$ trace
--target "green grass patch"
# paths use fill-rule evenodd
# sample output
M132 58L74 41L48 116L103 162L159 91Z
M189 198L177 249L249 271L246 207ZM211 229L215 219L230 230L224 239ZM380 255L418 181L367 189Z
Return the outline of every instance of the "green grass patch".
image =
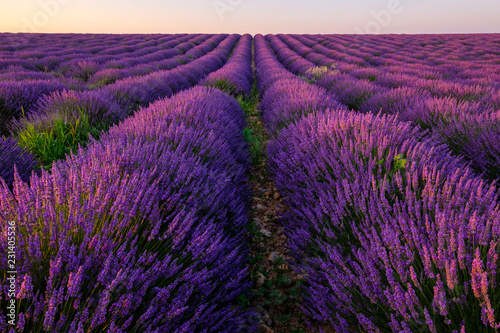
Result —
M260 165L265 162L267 155L266 150L267 134L263 125L257 108L259 103L259 94L255 83L252 89L252 94L248 97L238 96L237 100L244 111L247 118L247 126L242 133L245 140L250 146L253 165Z
M54 118L50 127L39 124L26 123L25 129L18 133L18 141L20 145L30 151L39 161L41 167L45 169L50 169L54 161L62 159L69 153L78 149L79 145L85 147L89 139L89 135L97 139L103 131L108 130L108 125L91 126L88 117L84 111L80 109L80 117L73 121L69 122L64 121L60 116Z
M210 81L204 84L205 85L207 86L216 88L221 90L233 96L239 97L237 93L238 88L235 84L231 82L226 79L215 79L217 80Z

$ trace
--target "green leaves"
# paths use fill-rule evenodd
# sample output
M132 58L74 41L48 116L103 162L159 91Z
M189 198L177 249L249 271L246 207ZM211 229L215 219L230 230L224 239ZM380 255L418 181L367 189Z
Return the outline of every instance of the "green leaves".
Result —
M259 165L265 160L266 152L265 144L266 140L266 136L264 127L258 120L258 112L257 108L258 100L258 93L254 90L251 97L247 99L240 97L238 98L238 102L247 115L248 121L248 127L245 128L242 133L245 141L250 145L250 150L253 162L255 165Z
M71 122L65 122L60 116L54 117L52 127L43 126L36 124L27 123L25 128L18 135L19 144L33 153L40 163L42 168L46 169L50 169L54 161L64 158L67 154L81 146L85 146L89 139L89 135L97 139L103 130L107 129L107 126L103 124L96 127L90 126L88 117L84 110L80 110L80 117Z
M213 87L221 90L231 95L236 96L237 96L237 92L238 88L234 83L226 79L218 79L211 82L206 83L207 86Z
M251 299L246 296L248 295L244 294L242 294L238 296L237 300L239 305L245 310L247 310L249 307L250 301Z
M394 167L395 171L403 169L405 169L406 163L407 163L407 159L404 159L402 154L401 154L394 156Z
M243 130L243 135L245 142L249 143L250 144L252 143L252 139L253 129L249 129L248 127Z

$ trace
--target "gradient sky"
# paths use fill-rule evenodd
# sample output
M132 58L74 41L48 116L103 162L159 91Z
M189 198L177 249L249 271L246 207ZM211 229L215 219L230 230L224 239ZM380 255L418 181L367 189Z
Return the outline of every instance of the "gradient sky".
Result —
M132 33L222 33L335 33L466 33L489 32L500 33L500 0L343 0L310 0L306 1L292 0L80 0L0 0L0 32Z

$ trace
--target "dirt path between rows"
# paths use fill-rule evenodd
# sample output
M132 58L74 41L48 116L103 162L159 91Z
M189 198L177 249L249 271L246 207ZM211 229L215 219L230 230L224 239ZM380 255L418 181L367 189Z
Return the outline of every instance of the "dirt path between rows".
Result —
M270 138L266 131L258 109L259 95L255 86L252 96L245 100L240 100L247 118L246 140L250 143L253 163L249 182L252 192L249 234L250 234L250 262L251 274L254 285L251 296L243 302L247 306L256 312L260 323L258 332L269 333L273 332L302 333L317 332L321 330L326 333L335 333L329 325L321 325L305 317L299 305L301 299L300 292L303 277L298 275L290 268L288 263L291 258L286 247L287 241L279 217L284 210L283 198L273 184L272 177L268 172L267 157L267 143Z

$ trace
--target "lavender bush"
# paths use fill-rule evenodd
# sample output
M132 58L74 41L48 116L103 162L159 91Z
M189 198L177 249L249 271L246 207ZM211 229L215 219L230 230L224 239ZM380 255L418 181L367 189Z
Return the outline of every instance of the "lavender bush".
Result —
M405 120L410 120L431 132L440 142L447 144L456 155L464 156L478 172L483 173L485 177L494 180L500 178L500 113L497 111L484 109L480 103L474 103L459 101L453 98L433 98L421 100L399 116Z
M18 268L21 288L17 296L21 301L17 330L68 332L83 330L115 332L239 332L245 327L252 332L256 328L245 326L249 314L234 306L236 299L249 285L246 263L248 252L242 232L248 209L246 198L248 191L243 182L245 169L236 167L238 163L219 165L216 159L204 159L202 152L216 156L231 156L231 146L244 145L243 137L239 137L239 144L227 141L220 130L231 138L231 126L241 127L241 120L232 122L229 114L243 120L242 111L234 100L219 91L202 88L159 103L150 110L145 109L137 114L137 121L128 121L114 128L100 143L96 142L65 162L55 164L51 173L44 171L28 185L16 180L13 193L4 186L0 191L0 220L18 220L20 237L18 255L23 266ZM203 121L198 110L211 105L212 121ZM6 330L3 295L1 299L0 329ZM198 119L200 125L187 130L193 116ZM202 133L213 140L196 139ZM225 126L216 126L211 123L224 121ZM175 109L177 116L169 116Z
M33 170L37 167L37 162L31 154L22 149L14 139L10 138L0 138L0 178L4 180L7 186L13 186L15 170L17 170L17 174L23 182L28 182Z
M329 94L322 88L314 86L297 78L293 80L277 80L265 93L260 106L266 126L271 133L275 133L297 120L311 113L322 112L328 108L339 108L343 107L333 96Z
M499 283L497 271L500 211L497 188L486 183L460 160L451 156L444 146L437 146L432 139L426 138L408 123L400 123L395 116L360 115L340 110L308 117L280 133L280 137L269 145L270 166L278 188L290 210L283 218L293 253L296 270L306 277L303 311L316 319L331 323L338 332L352 332L355 327L366 331L495 332L500 326L495 316L498 303L496 289Z
M381 112L389 114L398 114L406 112L410 109L414 109L416 104L423 100L431 98L431 94L426 91L422 91L408 87L402 87L400 88L392 89L388 91L383 91L375 94L367 100L359 107L359 112L366 113L370 112L375 113Z
M200 84L207 86L215 87L235 96L239 95L243 95L248 97L251 93L253 77L253 73L251 65L252 57L252 51L251 47L252 43L252 38L249 34L242 36L231 57L225 65L220 69L208 75Z
M72 64L70 68L64 72L64 76L76 78L81 80L84 82L86 82L91 78L93 74L97 73L100 69L100 65L92 61L79 61Z
M378 86L367 80L362 80L356 79L348 75L343 75L338 73L336 74L329 74L324 76L316 81L319 86L323 87L333 94L336 95L340 102L347 106L350 109L359 110L366 101L376 94L385 91L382 87Z
M4 135L8 134L11 121L22 116L24 110L24 114L28 114L41 97L54 91L60 91L64 89L65 85L56 81L22 81L22 82L6 81L0 82L0 135Z

